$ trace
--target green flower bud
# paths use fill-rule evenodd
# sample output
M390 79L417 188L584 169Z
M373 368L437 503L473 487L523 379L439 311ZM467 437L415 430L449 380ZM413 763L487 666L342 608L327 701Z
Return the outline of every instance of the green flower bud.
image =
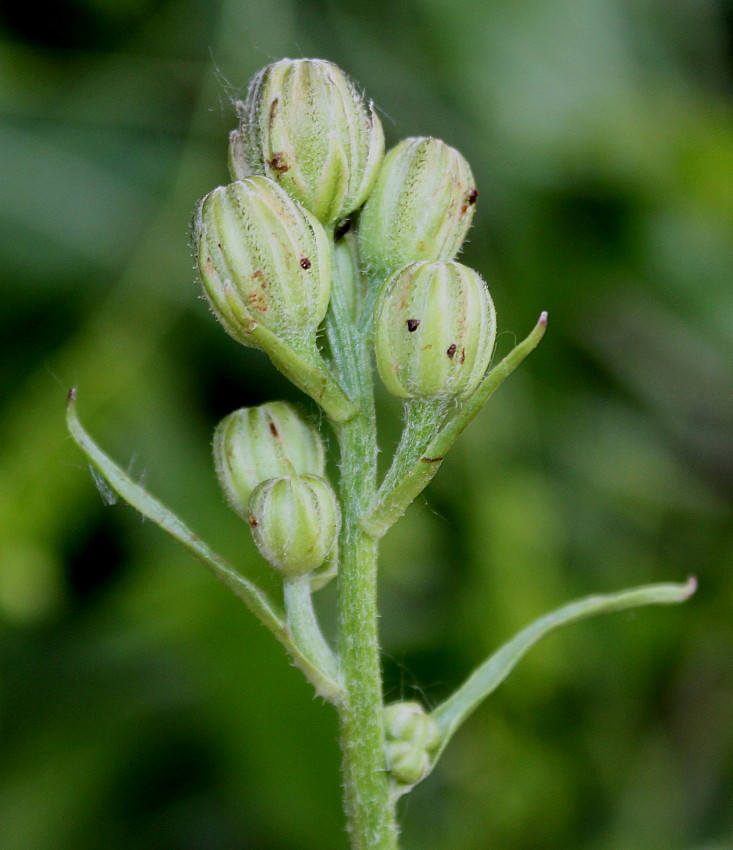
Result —
M412 786L422 780L429 772L432 762L431 754L439 747L441 740L440 730L434 719L428 715L420 704L415 702L399 702L385 707L383 714L384 720L386 757L388 768L394 779L401 784Z
M340 527L340 511L337 499L330 485L321 477L308 474L270 479L259 484L252 493L249 506L249 520L255 542L262 556L277 569L289 577L304 575L311 572L323 564L336 541Z
M359 245L361 255L373 273L384 275L403 265L418 261L453 260L460 249L471 222L478 194L470 167L461 154L436 138L408 138L397 145L386 156L376 185L361 214L359 229Z
M493 303L485 283L475 271L457 262L412 263L396 272L384 285L376 305L375 343L377 367L383 382L390 393L402 398L439 399L461 398L470 395L476 388L486 372L492 354L496 332L496 317Z
M194 224L195 249L204 290L213 310L228 333L243 344L268 350L273 336L297 347L315 343L315 332L325 315L329 301L331 280L331 248L327 235L318 221L274 182L262 177L253 177L213 190L198 204Z
M384 139L381 124L371 103L367 106L347 76L335 65L327 61L307 59L297 60L284 59L264 68L252 81L245 101L236 103L241 125L230 136L230 170L236 180L256 173L272 178L326 225L346 216L364 203L374 185L384 153Z
M323 477L325 468L324 447L318 432L305 421L292 406L284 402L272 402L256 407L239 409L223 419L215 430L213 447L216 470L222 488L232 508L245 519L249 517L249 502L252 492L258 484L268 479L309 473Z

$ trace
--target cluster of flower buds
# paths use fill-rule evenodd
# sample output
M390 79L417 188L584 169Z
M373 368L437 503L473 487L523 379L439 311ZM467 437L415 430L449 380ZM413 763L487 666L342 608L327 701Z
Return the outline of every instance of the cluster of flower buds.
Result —
M230 135L230 169L234 182L211 192L197 206L193 238L206 297L226 330L241 343L262 349L295 384L315 398L335 421L348 419L356 409L337 383L318 347L318 335L335 285L353 318L379 292L373 323L379 372L388 390L402 398L437 399L465 398L476 388L486 370L495 342L495 313L488 289L476 273L454 261L470 226L478 194L470 167L459 152L435 138L407 138L384 155L383 131L374 110L339 68L326 60L282 60L265 67L252 81L245 100L236 103L240 124ZM344 239L340 222L360 209L357 225ZM374 293L365 300L364 278Z
M324 448L319 434L289 405L283 402L275 402L252 408L243 408L227 416L216 429L214 439L214 458L219 481L232 508L249 523L255 543L263 557L286 577L292 578L314 572L327 560L334 550L340 526L340 510L335 494L325 477Z
M432 758L441 744L441 735L437 723L426 712L422 705L416 702L398 702L386 706L383 712L387 766L394 780L400 785L407 786L406 790L421 781L428 773L432 765Z

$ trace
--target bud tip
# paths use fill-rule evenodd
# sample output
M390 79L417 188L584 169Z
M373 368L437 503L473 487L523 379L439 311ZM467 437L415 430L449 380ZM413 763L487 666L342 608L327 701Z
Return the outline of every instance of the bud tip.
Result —
M67 396L67 400L69 404L73 404L76 400L77 388L73 387L69 389Z
M539 326L543 327L543 328L547 326L548 318L548 312L543 310L539 317L538 324Z

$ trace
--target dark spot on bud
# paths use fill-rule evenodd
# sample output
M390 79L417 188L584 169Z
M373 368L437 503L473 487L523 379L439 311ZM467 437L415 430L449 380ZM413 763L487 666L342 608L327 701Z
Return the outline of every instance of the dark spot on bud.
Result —
M351 223L350 219L344 219L337 225L334 231L334 241L337 242L349 231L351 227Z
M407 328L409 332L413 332L417 329L420 324L420 319L407 319L406 322Z
M276 152L271 159L267 161L267 165L271 170L276 171L281 174L287 172L290 167L287 163L282 152Z
M275 424L273 422L269 422L269 429L271 433L275 438L279 438L279 433L277 428Z
M464 363L466 358L466 354L465 347L463 347L460 354L459 359L459 363L462 364Z
M308 257L304 257L300 259L300 265L302 269L306 270L310 268L312 264Z
M421 457L421 462L430 463L436 463L440 462L445 458L441 457L433 458L425 457Z
M454 343L449 346L449 347L446 352L447 356L451 359L454 357L457 347L455 343Z
M466 196L464 202L461 207L460 212L461 215L465 214L469 206L475 205L479 195L478 191L474 188L469 191Z
M248 521L251 527L254 528L258 526L258 522L254 516L250 514L248 517Z

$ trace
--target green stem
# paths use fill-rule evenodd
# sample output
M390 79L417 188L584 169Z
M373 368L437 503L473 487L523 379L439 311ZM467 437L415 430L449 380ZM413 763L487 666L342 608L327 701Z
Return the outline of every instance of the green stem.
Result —
M377 463L376 426L368 335L357 330L349 313L345 299L336 280L326 325L336 375L359 410L349 421L334 424L340 447L341 461L340 493L342 510L338 591L339 647L344 694L339 704L345 811L353 850L397 850L397 829L395 811L384 756L383 703L377 608L377 542L362 530L360 523L375 492Z
M284 579L284 601L288 627L295 643L308 658L332 680L338 682L340 677L338 660L324 638L313 608L310 575Z

